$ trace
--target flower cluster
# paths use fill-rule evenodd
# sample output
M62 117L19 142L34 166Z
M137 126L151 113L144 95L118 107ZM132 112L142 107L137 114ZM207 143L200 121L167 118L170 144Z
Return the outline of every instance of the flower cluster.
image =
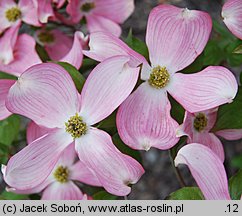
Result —
M106 130L99 126L112 114L116 114L115 128L121 139L131 149L148 151L152 147L162 150L174 148L182 136L187 136L186 145L176 152L175 165L187 164L206 199L230 199L227 176L223 164L225 156L223 146L218 136L230 140L242 139L242 129L224 129L213 131L219 107L225 104L232 103L238 92L238 83L232 72L224 66L208 66L192 73L184 73L183 70L193 63L204 50L212 32L212 21L210 15L206 12L181 8L166 4L159 5L150 11L146 33L146 45L148 49L149 58L134 50L118 37L122 34L120 25L134 12L134 0L44 0L1 0L0 5L0 70L13 76L17 79L0 79L0 120L4 120L13 114L22 116L31 120L26 129L27 145L9 159L7 165L1 167L8 191L21 194L42 193L42 199L74 199L79 200L92 198L80 189L78 182L104 188L108 192L117 196L127 196L131 191L131 185L137 183L145 171L140 162L119 150L115 141ZM225 23L234 35L242 40L242 0L228 0L223 7L222 15ZM84 58L88 60L92 59L99 62L87 71L84 85L78 88L81 81L79 78ZM171 113L173 99L177 101L185 111L183 123L179 126L177 119ZM68 62L67 68L56 62ZM70 73L69 66L74 72Z

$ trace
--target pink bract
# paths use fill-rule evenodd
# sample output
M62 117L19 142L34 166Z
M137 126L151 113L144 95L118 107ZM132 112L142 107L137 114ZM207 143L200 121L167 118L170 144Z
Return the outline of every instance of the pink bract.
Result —
M7 188L7 190L16 193L21 194L25 194L38 193L42 192L42 200L78 200L87 199L83 195L82 191L75 185L74 181L77 181L94 186L101 186L101 184L97 178L92 170L87 168L81 161L75 162L77 157L74 146L74 144L70 144L63 152L60 157L54 168L48 177L42 183L35 187L25 190L17 190L14 188ZM47 129L44 130L34 123L32 121L31 123L26 136L31 137L35 140L39 138L45 134L49 130ZM65 175L66 179L58 179L58 175L56 178L56 171L57 173L59 168L59 172L64 171L63 175ZM6 167L3 169L5 170L8 168Z
M1 49L0 56L0 71L16 76L18 76L31 66L36 64L41 63L41 61L35 50L35 41L30 35L24 34L18 35L18 31L20 26L20 20L7 30L5 32L1 38L0 36L0 45ZM0 120L2 120L12 114L6 109L5 104L5 100L7 96L9 88L16 82L13 80L0 80Z
M18 190L27 190L35 187L42 183L50 174L65 148L74 142L76 151L80 159L84 165L93 170L95 174L105 189L111 193L122 196L130 193L131 189L128 185L136 183L144 172L142 166L136 161L129 156L123 154L115 147L110 136L104 131L94 128L93 125L104 119L114 111L127 97L135 86L139 72L137 68L130 68L127 63L130 57L124 56L117 56L106 60L98 65L90 74L83 88L81 95L79 95L69 74L61 67L52 63L46 63L37 65L30 68L22 74L18 80L10 89L6 104L10 111L16 113L23 115L31 119L41 126L52 129L48 134L34 141L10 159L6 169L4 178L8 185ZM67 127L69 121L73 120L85 123L85 133L76 137L70 132L68 132Z
M78 69L79 69L82 63L83 57L82 49L86 42L86 38L85 38L83 33L78 31L76 32L75 33L73 38L67 35L61 31L57 29L49 31L49 30L42 29L42 30L36 32L36 38L37 42L43 46L47 52L51 60L58 61L66 62L73 65L74 66ZM46 40L48 41L42 41L46 38L50 38Z
M41 24L38 19L38 11L36 3L37 0L20 0L18 4L16 4L14 0L1 0L0 3L0 33L4 31L6 29L10 27L20 20L28 24L36 26L40 26ZM13 14L13 10L15 10L15 17L11 17L11 14ZM9 17L7 17L7 14L9 14ZM16 18L17 13L19 14Z
M215 132L216 133L211 132L212 127L213 128L216 121L217 115L217 108L216 108L208 110L195 113L191 113L187 112L186 111L183 123L177 130L177 136L180 137L184 135L188 136L188 143L199 143L205 145L215 152L221 160L223 163L224 159L224 151L223 146L221 142L216 135L218 135L226 139L227 138L230 140L242 139L242 129L231 129L219 131ZM196 127L196 122L200 127L200 128Z
M179 150L175 159L175 165L177 166L180 164L186 164L190 170L199 187L204 195L205 199L210 200L231 200L229 193L227 176L222 162L214 152L209 148L203 145L195 143L193 143L183 147Z
M242 40L242 0L227 0L222 9L222 14L223 20L226 25L233 34Z
M231 103L236 94L238 89L236 80L232 73L227 69L223 67L215 66L208 67L200 72L192 74L176 73L185 68L192 63L203 50L209 38L212 27L212 22L209 14L200 11L184 9L169 5L160 5L153 9L149 16L146 38L151 65L139 54L135 52L126 45L119 39L107 33L101 32L92 33L90 37L90 51L84 51L84 54L100 62L113 56L122 55L130 56L129 66L136 67L142 64L141 79L146 82L141 85L129 96L119 108L117 116L117 126L120 136L125 143L134 149L147 150L153 146L160 149L168 149L175 145L178 141L175 133L175 129L178 125L170 115L171 106L166 94L168 93L173 97L189 112L199 112L199 111L213 108L225 103ZM157 76L152 74L157 72L162 73L164 83L160 86L155 83L151 84L153 78Z
M70 15L74 23L78 23L84 16L86 18L87 26L89 32L106 31L111 33L119 37L121 33L121 29L118 24L122 23L130 16L134 9L134 0L128 0L124 1L116 0L70 0L67 7L67 11Z

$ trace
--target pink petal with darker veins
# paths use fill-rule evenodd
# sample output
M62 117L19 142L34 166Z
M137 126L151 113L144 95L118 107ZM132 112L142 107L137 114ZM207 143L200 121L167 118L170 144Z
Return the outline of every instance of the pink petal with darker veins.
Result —
M126 56L116 56L107 59L96 66L88 77L84 85L81 95L81 108L80 115L84 117L89 125L92 125L102 120L112 113L129 95L132 91L137 81L139 73L139 68L131 68L127 63L131 59Z
M223 104L232 102L238 90L238 85L236 80L233 74L229 70L224 67L218 66L211 66L206 68L200 72L192 74L186 74L178 73L174 74L167 88L168 92L189 112L193 113L217 107Z
M56 129L49 134L37 140L30 144L12 157L9 159L4 175L4 180L9 186L18 190L26 190L31 189L37 186L43 182L50 174L57 162L60 156L63 151L72 141L72 137L66 133L63 129Z
M223 20L226 25L233 34L242 40L242 0L227 0L222 9L222 14Z
M229 140L235 140L242 139L242 129L225 129L223 130L222 130L215 132L216 134L217 135L224 138L224 139Z
M12 114L13 113L9 112L5 105L5 101L7 97L9 90L11 87L15 82L15 80L0 80L0 120L2 120L6 118Z
M177 155L175 159L175 165L177 166L180 164L186 164L190 170L199 187L203 193L205 199L210 200L231 200L228 189L228 182L226 173L222 162L214 152L210 149L203 145L195 143L193 143L183 147L179 150Z
M69 118L79 112L79 95L76 89L73 81L69 74L59 65L51 63L44 63L33 66L23 73L15 84L11 87L6 103L7 108L12 112L23 115L31 119L40 125L49 128L56 128L54 127L65 128L65 123Z
M110 136L105 132L98 129L90 128L87 134L79 139L76 140L75 144L76 150L78 154L80 159L85 165L93 170L105 189L110 193L120 196L124 196L130 193L131 189L128 185L136 183L140 178L144 172L144 171L141 165L131 157L121 153L114 145Z
M150 12L147 28L146 41L149 50L150 58L153 67L159 65L163 67L165 66L171 74L180 70L181 70L191 64L203 50L209 38L210 33L212 28L212 22L210 17L207 13L199 11L193 10L183 9L170 5L159 5Z
M126 55L130 57L130 61L128 62L131 67L136 67L143 63L144 64L148 64L145 58L141 55L130 48L121 40L117 37L107 32L98 32L90 34L90 37L89 44L90 50L88 51L83 51L84 54L89 57L100 62L108 58L118 55Z
M170 112L171 106L166 94L164 91L153 88L146 82L140 85L137 90L130 95L119 108L117 116L117 126L119 134L124 143L132 148L142 150L148 150L153 147L160 149L168 149L175 145L179 139L175 136L176 129L178 126L177 122L170 116Z

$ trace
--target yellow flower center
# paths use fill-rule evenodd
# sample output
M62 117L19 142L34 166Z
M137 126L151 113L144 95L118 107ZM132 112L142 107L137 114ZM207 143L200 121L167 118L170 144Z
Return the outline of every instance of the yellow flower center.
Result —
M203 131L206 127L207 126L208 120L206 116L204 116L206 115L202 113L198 113L195 117L193 124L194 129L199 132Z
M66 132L70 133L71 135L74 139L77 138L81 137L81 136L86 134L87 130L87 124L83 121L82 117L80 117L76 112L76 115L71 117L68 121L68 122L65 123L66 128Z
M167 67L156 66L158 67L153 68L149 78L148 83L153 87L159 89L163 88L169 83L170 77L170 76L166 68Z
M68 168L63 166L59 166L55 171L53 175L54 175L54 177L56 180L57 181L61 183L65 183L68 182L69 172Z
M50 43L54 42L55 39L53 34L47 31L43 31L38 34L38 39L41 41L39 42L46 43Z
M93 2L88 2L84 3L81 7L81 11L86 12L90 12L94 7L95 9L95 3Z
M22 13L21 12L19 8L17 7L13 7L9 9L5 12L5 15L8 21L10 22L14 22L18 20L21 16Z

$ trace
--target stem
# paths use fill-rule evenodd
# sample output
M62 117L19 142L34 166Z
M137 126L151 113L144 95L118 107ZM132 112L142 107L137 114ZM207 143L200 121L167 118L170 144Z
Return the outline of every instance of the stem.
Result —
M124 195L124 200L128 200L127 194L125 197Z
M175 173L177 179L181 187L185 187L186 185L182 176L179 169L175 166L173 157L172 156L171 150L169 150L169 154L172 165L173 170Z

